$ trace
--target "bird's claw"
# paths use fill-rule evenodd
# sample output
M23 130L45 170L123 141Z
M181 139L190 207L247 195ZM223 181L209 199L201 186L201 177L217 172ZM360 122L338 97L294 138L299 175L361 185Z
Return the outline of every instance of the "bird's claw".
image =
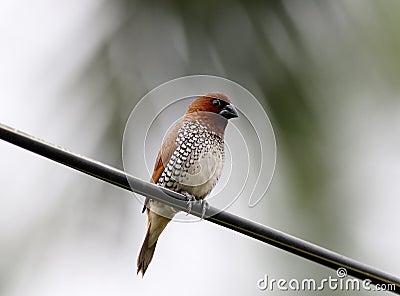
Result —
M185 215L189 215L191 212L193 204L194 203L196 202L196 197L193 195L185 191L182 191L184 192L180 192L186 197L188 207L187 208L187 214Z
M194 202L195 203L198 201L195 196L185 191L180 192L186 197L188 208L187 206L187 211L186 215L188 215L191 213ZM204 199L199 200L199 201L202 207L201 217L201 220L203 220L206 212L209 207L209 206L208 202Z
M206 212L209 207L209 206L208 202L204 199L202 201L201 199L202 210L202 214L200 218L202 221L204 217Z

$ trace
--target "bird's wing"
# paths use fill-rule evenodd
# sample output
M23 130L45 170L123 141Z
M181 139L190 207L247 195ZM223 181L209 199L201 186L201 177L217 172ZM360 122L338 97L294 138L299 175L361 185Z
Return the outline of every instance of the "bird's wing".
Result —
M177 144L176 141L180 124L177 124L169 133L165 139L157 156L153 172L151 179L151 182L156 183L157 183L161 175L169 161L172 155L177 148Z
M169 161L172 155L177 148L176 140L181 123L178 123L168 134L165 139L158 153L155 164L152 176L150 182L157 183L161 175ZM146 198L142 212L146 210L149 198Z

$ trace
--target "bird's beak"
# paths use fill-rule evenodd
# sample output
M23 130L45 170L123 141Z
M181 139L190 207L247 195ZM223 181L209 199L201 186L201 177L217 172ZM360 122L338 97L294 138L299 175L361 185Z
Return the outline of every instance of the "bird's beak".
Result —
M227 104L219 113L219 114L228 120L229 119L238 117L238 113L233 104Z

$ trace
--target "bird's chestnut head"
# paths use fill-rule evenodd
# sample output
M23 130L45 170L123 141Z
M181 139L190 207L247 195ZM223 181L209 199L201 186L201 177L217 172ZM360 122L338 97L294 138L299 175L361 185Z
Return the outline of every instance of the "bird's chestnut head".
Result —
M238 113L231 101L227 96L221 93L209 93L196 99L190 104L185 115L184 120L194 121L198 121L213 131L222 138L224 137L224 132L227 125L229 119L233 118L238 117Z
M227 120L238 117L238 114L234 106L229 98L225 95L221 93L209 93L205 95L198 98L190 104L186 113L187 114L203 112L208 112L217 114L221 116Z

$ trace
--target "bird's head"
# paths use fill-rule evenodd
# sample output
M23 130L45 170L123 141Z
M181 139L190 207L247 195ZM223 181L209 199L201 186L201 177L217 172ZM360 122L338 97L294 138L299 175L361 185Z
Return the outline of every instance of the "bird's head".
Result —
M233 118L238 117L238 114L230 99L225 95L221 93L209 93L205 95L198 98L191 103L188 108L186 114L189 114L199 112L208 112L217 114L221 116L227 120Z
M228 121L230 119L238 117L238 113L231 101L227 96L221 93L208 93L194 100L189 106L185 115L189 118L198 120L212 129L222 136Z

